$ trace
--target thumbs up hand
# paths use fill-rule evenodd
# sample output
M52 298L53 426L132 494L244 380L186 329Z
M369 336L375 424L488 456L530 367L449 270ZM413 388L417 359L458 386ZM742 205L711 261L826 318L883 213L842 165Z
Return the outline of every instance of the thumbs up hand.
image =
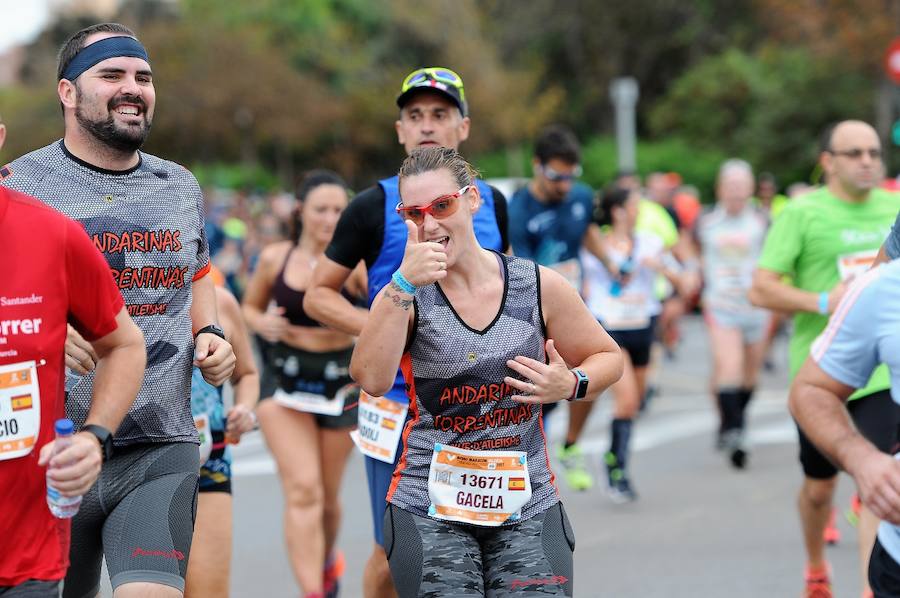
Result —
M545 345L545 351L550 363L545 363L523 356L519 356L507 361L507 366L526 380L508 376L504 380L508 385L520 391L521 394L512 395L511 399L525 403L550 403L567 399L573 395L577 379L555 347L554 340L548 339Z
M436 242L420 242L418 228L412 221L404 220L408 233L404 255L399 270L408 281L417 287L431 284L446 277L447 261L447 254L444 246Z

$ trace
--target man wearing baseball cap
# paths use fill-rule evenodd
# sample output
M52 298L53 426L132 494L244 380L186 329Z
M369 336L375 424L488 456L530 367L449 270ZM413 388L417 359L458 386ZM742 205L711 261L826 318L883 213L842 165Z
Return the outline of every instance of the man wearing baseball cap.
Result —
M317 265L304 302L304 310L326 326L359 336L368 315L368 309L355 307L339 293L354 267L364 260L368 273L369 305L400 265L408 234L405 224L394 210L401 203L396 176L392 176L361 192L342 214L324 259ZM397 102L401 114L395 124L398 140L408 154L418 147L441 146L458 150L460 144L468 138L471 126L463 82L457 73L441 66L416 69L403 80ZM396 426L396 434L385 433L390 426L376 426L382 433L356 439L365 456L376 544L364 572L364 590L367 598L395 595L383 544L383 519L386 506L385 499L400 452L397 448L403 426ZM478 179L477 183L483 204L474 217L476 236L483 247L503 252L508 249L506 199L498 190ZM383 398L362 397L360 405L360 432L371 427L371 422L405 418L408 402L402 377L398 373L394 388Z

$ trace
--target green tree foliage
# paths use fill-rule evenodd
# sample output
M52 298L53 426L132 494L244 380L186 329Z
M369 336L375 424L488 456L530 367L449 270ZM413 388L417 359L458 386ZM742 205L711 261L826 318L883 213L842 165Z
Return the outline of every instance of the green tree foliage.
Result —
M872 119L884 48L900 20L900 0L682 0L521 2L517 0L380 0L260 0L226 3L215 0L126 0L117 19L135 29L152 54L159 108L147 150L190 165L239 165L237 171L253 173L262 166L288 185L304 170L321 166L335 168L359 188L395 170L403 154L393 129L399 81L414 67L441 65L455 69L465 78L473 125L471 137L462 148L466 155L492 155L504 174L528 175L530 145L539 129L549 122L569 123L582 139L608 136L613 126L608 83L617 76L636 76L641 88L638 116L640 170L678 170L690 182L706 188L709 156L736 155L750 159L758 169L774 170L785 181L807 177L814 159L816 135L827 121L851 117ZM11 133L1 160L12 158L61 136L62 125L55 93L56 50L69 34L92 21L84 17L56 22L27 49L22 86L0 91L0 107ZM587 142L588 176L603 181L617 163L608 141Z
M544 83L565 89L565 108L556 118L577 127L582 135L609 130L612 117L608 93L609 82L615 77L632 76L639 80L641 91L639 120L643 119L643 113L687 67L703 57L732 46L749 43L763 34L756 25L750 2L746 0L724 2L712 0L648 0L636 2L618 2L587 0L558 0L554 2L522 2L518 0L492 0L487 6L504 60L533 65L553 65L545 70Z
M0 152L0 165L10 161L15 157L25 154L62 136L61 114L59 105L55 98L42 89L15 87L0 90L0 113L7 128L7 137L3 148Z
M781 45L805 48L813 55L824 60L837 59L840 63L857 71L862 71L866 77L877 78L881 75L885 51L892 38L897 37L900 20L900 3L896 0L831 0L824 2L817 0L754 0L759 22L770 34L770 41Z
M483 36L483 18L475 0L463 0L453 3L423 3L407 0L373 3L360 0L268 0L224 6L210 0L186 0L184 20L192 22L191 32L215 29L216 33L200 47L209 47L217 35L241 37L257 55L229 57L225 64L256 64L266 69L265 60L282 62L281 74L267 77L272 89L265 89L260 69L247 65L253 73L252 93L277 97L291 114L242 110L243 115L254 114L252 129L272 127L272 134L284 137L263 153L268 162L281 155L282 161L331 166L359 183L394 171L403 155L392 126L397 116L396 97L401 79L414 68L438 64L451 67L463 75L475 125L465 152L523 142L561 105L562 93L554 87L540 88L539 73L503 64L492 42ZM298 89L288 90L274 81L301 81ZM239 94L226 102L244 107L249 100ZM205 66L197 63L191 69L196 72ZM291 121L304 120L302 127Z
M398 113L394 102L402 77L417 66L447 65L463 75L474 123L472 137L463 150L470 153L524 142L561 107L563 95L558 88L541 84L541 72L504 63L493 40L486 35L484 15L476 0L459 0L453 3L422 3L411 0L391 0L377 4L363 0L260 0L244 3L223 3L210 0L184 0L174 13L169 2L126 2L119 20L133 27L149 50L155 74L158 110L147 149L183 163L240 162L249 165L261 164L277 172L288 186L304 169L319 166L333 167L359 186L395 171L403 155L392 126ZM60 22L29 49L28 85L5 101L4 113L11 126L10 156L38 146L61 134L62 124L55 107L55 51L66 37L86 23ZM26 130L19 123L40 124Z
M331 100L330 90L319 80L293 69L286 59L266 43L260 43L251 31L224 29L208 23L203 27L190 27L190 21L181 21L175 28L154 25L144 28L141 33L142 40L151 50L156 83L158 113L149 148L187 163L212 161L222 157L252 163L258 162L266 151L276 156L279 151L289 151L298 140L312 145L330 130L330 123L342 119L342 107Z
M873 108L873 86L864 76L834 59L826 61L814 57L805 49L769 47L752 54L734 48L703 60L673 83L668 94L650 111L650 130L658 137L673 136L683 139L693 149L715 149L749 160L759 170L771 170L783 180L807 180L816 158L820 133L829 123L846 118L859 118L871 121Z

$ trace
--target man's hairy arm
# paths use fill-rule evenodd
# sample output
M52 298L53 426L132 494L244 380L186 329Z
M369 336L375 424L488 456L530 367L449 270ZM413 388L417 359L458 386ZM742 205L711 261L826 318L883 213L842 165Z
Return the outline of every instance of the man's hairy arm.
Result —
M355 336L359 336L366 322L369 313L367 309L355 306L345 297L341 294L341 290L351 275L353 269L347 268L325 256L321 258L313 273L313 278L304 298L303 308L311 317L328 327Z

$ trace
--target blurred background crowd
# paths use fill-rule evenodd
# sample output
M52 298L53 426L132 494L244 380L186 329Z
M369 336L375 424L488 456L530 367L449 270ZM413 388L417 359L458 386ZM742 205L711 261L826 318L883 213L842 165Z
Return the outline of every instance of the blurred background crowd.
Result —
M621 75L634 76L641 90L637 108L637 176L665 172L662 200L691 215L699 204L712 203L716 169L730 156L745 158L761 176L759 195L793 195L820 178L814 169L820 132L827 123L853 116L874 124L882 137L888 174L896 171L900 156L891 142L898 102L895 87L884 75L885 52L900 22L900 3L883 0L834 1L740 0L733 2L664 0L630 3L563 0L551 3L523 3L507 0L441 2L337 0L259 0L247 3L222 3L209 0L34 0L42 23L30 40L0 48L0 108L10 133L0 164L61 136L54 93L56 50L70 32L101 19L131 23L152 53L160 109L146 151L175 160L192 169L204 187L209 209L208 233L215 261L239 296L262 246L287 234L296 183L311 167L331 168L358 190L395 171L404 154L393 135L395 83L414 66L446 63L463 76L475 126L463 152L508 197L531 176L532 142L544 125L560 122L574 130L583 147L583 181L598 190L614 180L617 168L609 83ZM0 30L25 27L13 18L0 25Z

